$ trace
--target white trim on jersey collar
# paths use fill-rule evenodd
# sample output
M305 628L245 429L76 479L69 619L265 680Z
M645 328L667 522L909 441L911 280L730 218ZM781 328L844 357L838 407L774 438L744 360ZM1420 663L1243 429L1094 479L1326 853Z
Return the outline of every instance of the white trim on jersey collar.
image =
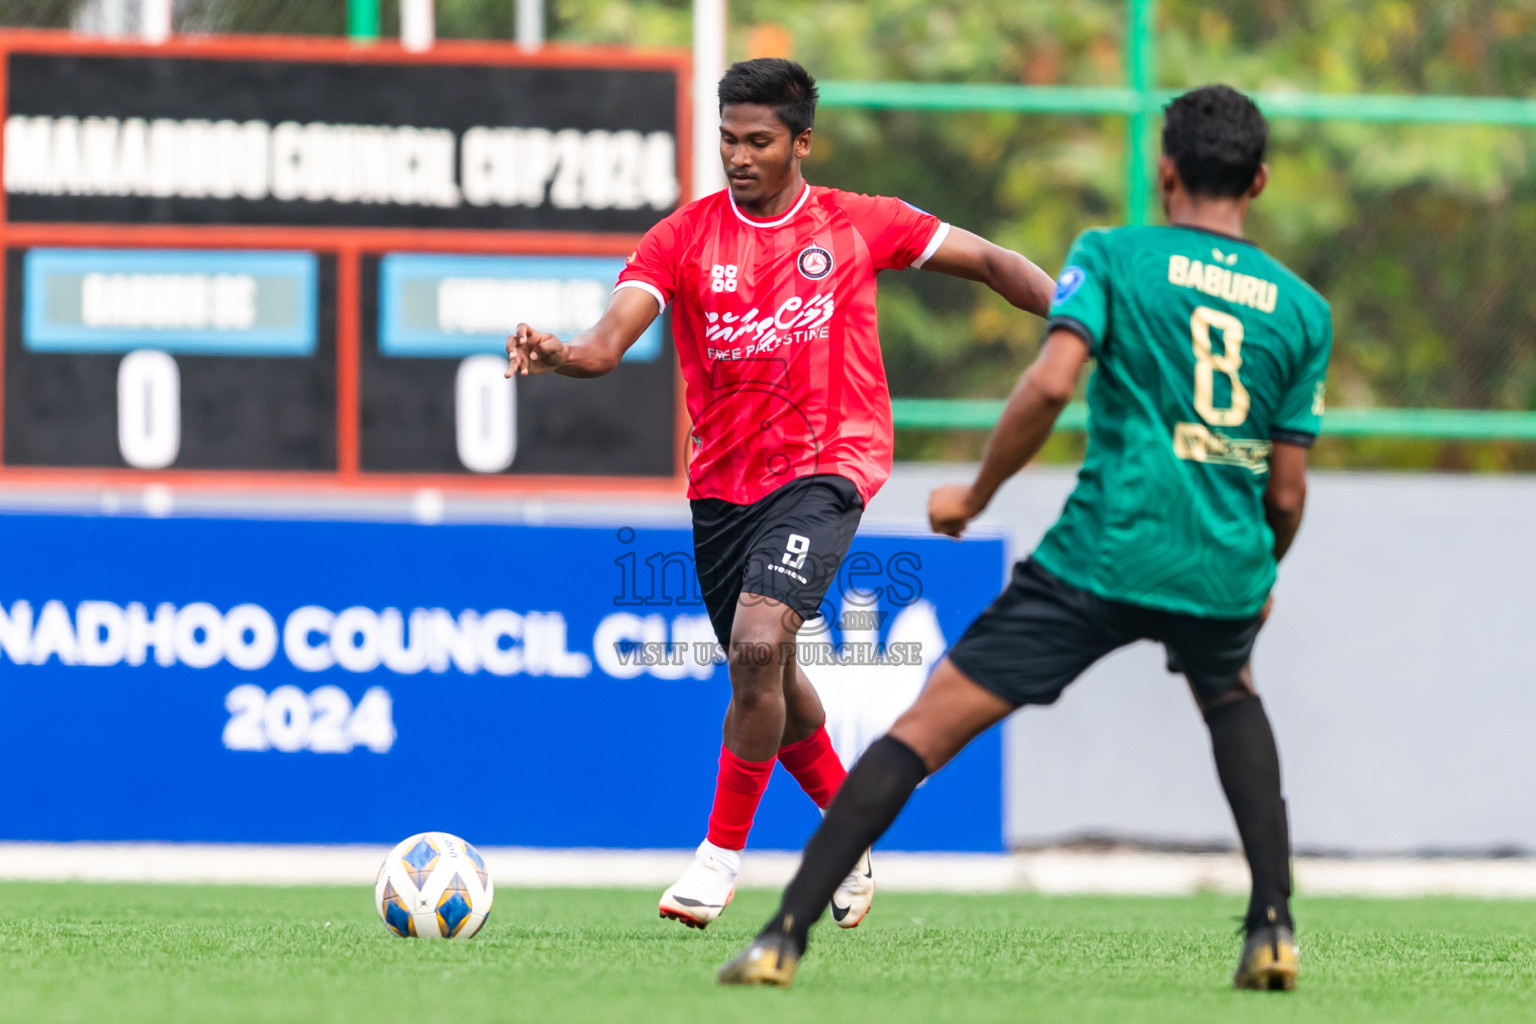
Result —
M811 186L806 181L802 192L790 210L777 220L771 221L761 221L752 219L740 211L729 188L725 189L732 210L738 218L744 223L755 228L769 229L779 227L786 223L798 213L809 197Z
M662 293L655 286L643 281L632 279L620 282L614 287L614 292L627 288L634 288L642 290L654 297L658 303L659 307L658 315L665 310L667 303Z
M911 267L915 269L921 269L924 265L938 250L950 231L950 224L941 222L921 255L911 263Z

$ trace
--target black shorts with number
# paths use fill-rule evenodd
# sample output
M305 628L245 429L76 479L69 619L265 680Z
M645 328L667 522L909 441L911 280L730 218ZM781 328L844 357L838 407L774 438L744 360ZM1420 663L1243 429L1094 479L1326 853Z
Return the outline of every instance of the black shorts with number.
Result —
M780 601L808 620L822 613L821 604L851 544L864 507L854 483L839 475L815 475L794 480L746 506L717 499L691 500L696 566L704 601L719 642L728 646L737 604L742 593L758 594Z
M1032 558L1015 564L1010 585L971 625L947 655L954 666L983 687L1015 705L1055 703L1065 688L1100 658L1137 640L1153 640L1167 648L1170 671L1183 671L1201 701L1220 696L1240 684L1262 621L1258 616L1241 619L1202 618L1108 600L1059 580Z

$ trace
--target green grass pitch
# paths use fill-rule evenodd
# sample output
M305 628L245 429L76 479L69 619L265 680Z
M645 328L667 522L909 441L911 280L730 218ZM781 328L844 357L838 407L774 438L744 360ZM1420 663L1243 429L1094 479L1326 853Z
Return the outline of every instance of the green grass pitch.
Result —
M853 933L820 926L793 990L718 989L712 975L770 913L774 893L742 892L728 914L703 934L658 919L650 890L501 890L487 928L470 942L407 941L390 936L376 917L367 888L6 884L0 920L0 1021L158 1022L609 1021L624 1024L687 1021L905 1024L936 1021L1173 1022L1536 1021L1536 903L1460 900L1305 899L1299 902L1302 985L1295 995L1231 992L1227 987L1238 944L1234 929L1241 902L1231 897L1152 898L881 894L870 917Z

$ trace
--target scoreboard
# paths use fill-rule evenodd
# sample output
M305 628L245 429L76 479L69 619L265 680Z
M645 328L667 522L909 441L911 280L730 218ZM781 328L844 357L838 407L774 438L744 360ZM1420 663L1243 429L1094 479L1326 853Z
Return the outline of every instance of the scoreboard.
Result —
M674 488L683 473L682 420L676 360L659 319L612 374L596 380L504 378L504 337L522 320L567 337L596 321L637 238L687 195L687 67L684 55L561 50L532 56L498 44L443 44L428 54L314 39L205 39L142 47L32 32L0 36L4 187L0 234L5 276L0 324L0 482L122 480L418 486Z

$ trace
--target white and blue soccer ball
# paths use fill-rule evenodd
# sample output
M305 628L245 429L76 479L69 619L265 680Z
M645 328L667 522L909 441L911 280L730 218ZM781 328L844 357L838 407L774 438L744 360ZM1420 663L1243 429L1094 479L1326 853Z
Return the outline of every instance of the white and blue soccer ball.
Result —
M446 938L470 938L480 930L492 907L493 884L482 856L467 842L446 832L426 832L406 838L391 851L380 869L376 883L375 904L385 925L399 937Z

